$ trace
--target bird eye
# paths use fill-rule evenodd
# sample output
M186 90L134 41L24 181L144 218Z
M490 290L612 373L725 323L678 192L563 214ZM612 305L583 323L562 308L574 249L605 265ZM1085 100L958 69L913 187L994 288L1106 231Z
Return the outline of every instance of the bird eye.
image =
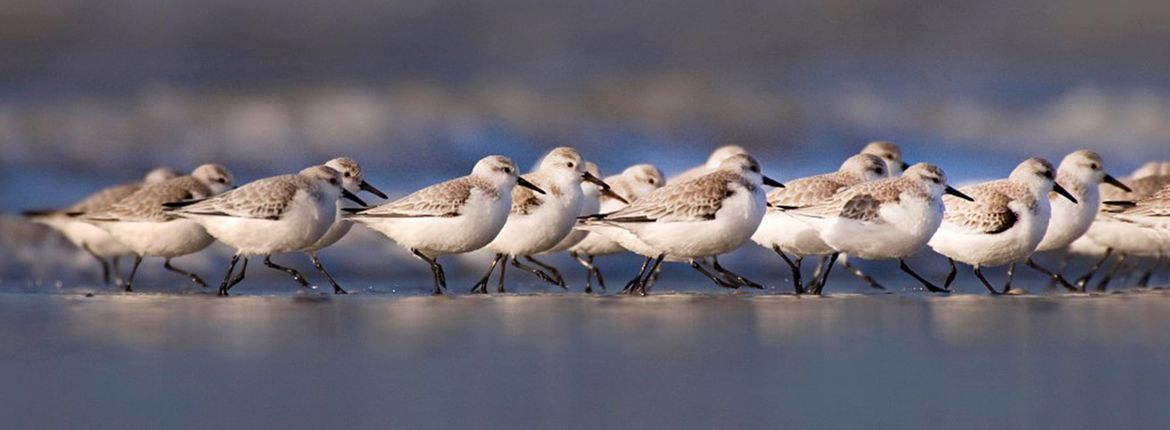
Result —
M345 171L344 176L347 178L351 177L351 172L346 172Z
M937 183L935 184L939 184L941 183L940 178L934 177L930 179L933 181L931 182Z
M649 178L648 181L648 183L652 185L656 184L656 179L654 178Z
M503 169L504 173L510 174L512 173L512 169L510 167L506 167L504 168Z
M760 167L758 166L753 165L750 169L752 172L759 173L760 171Z
M571 162L568 162L567 165L569 168L573 168L575 167L575 163Z
M1091 169L1096 170L1100 169L1100 165L1096 163L1094 163L1090 165Z

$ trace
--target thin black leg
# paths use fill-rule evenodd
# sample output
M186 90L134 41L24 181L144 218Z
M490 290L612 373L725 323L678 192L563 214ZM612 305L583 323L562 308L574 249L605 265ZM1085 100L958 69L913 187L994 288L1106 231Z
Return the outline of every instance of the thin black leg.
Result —
M342 288L335 279L325 268L320 261L316 252L315 251L307 253L311 260L314 266L320 273L326 277L334 289L334 294L348 294L347 291Z
M594 256L576 252L571 252L570 255L584 267L587 269L587 275L584 293L593 293L591 281L595 274L599 288L604 292L606 288L602 274L598 267L594 263Z
M854 266L850 263L848 258L847 258L842 261L842 265L851 273L855 276L861 279L871 288L882 290L886 289L873 278L863 272L858 268Z
M137 271L142 261L143 257L140 255L136 255L132 268L124 285L124 292L132 292L133 290L132 285Z
M1112 254L1114 249L1108 247L1104 255L1094 263L1086 273L1077 279L1076 284L1077 289L1082 292L1085 292L1089 281L1097 272Z
M264 263L267 267L285 272L291 276L304 288L311 288L311 286L304 277L304 276L294 269L279 265L271 261L271 255L266 255L264 259Z
M567 291L568 289L563 277L557 268L538 260L532 256L525 256L524 258L543 269L553 279L555 283Z
M501 264L500 269L497 288L497 293L505 293L505 275L507 264ZM508 258L508 256L504 256L504 258Z
M944 284L944 288L949 290L957 274L957 268L953 259L949 257L947 257L949 268L948 273L945 279Z
M629 281L619 293L620 294L633 294L638 286L643 282L643 279L653 258L649 257L645 257L639 271L635 277Z
M973 266L973 270L978 278L984 285L992 295L998 295L1002 294L1002 293L994 289L985 277L981 271L981 267L977 265Z
M1042 266L1034 261L1033 257L1029 257L1025 262L1027 266L1048 276L1049 280L1049 285L1056 283L1071 291L1075 291L1076 287L1070 283L1061 275Z
M234 269L240 258L240 254L235 254L230 261L228 269L222 281L218 291L218 295L223 296L228 296L229 283L231 280L232 273Z
M1147 288L1153 276L1161 267L1164 261L1164 256L1160 251L1156 258L1154 265L1147 270L1138 280L1138 287L1143 288Z
M1123 266L1127 258L1127 254L1119 253L1116 261L1114 265L1098 283L1095 288L1097 292L1103 292L1107 290L1108 285L1112 279Z
M433 286L433 295L442 295L445 288L446 290L446 282L442 267L435 258L431 258L412 248L411 251L414 256L428 263L430 266L432 272L434 285Z
M188 278L193 282L203 288L208 288L208 285L196 274L192 272L181 269L174 266L170 263L171 258L166 258L164 261L164 268L170 271L183 275Z
M1006 281L1002 291L1005 294L1012 290L1012 283L1015 269L1017 262L1011 262L1008 266L1006 274Z
M827 283L827 280L834 264L840 256L840 253L833 253L819 263L818 264L819 268L823 263L823 272L819 274L821 276L814 276L813 283L814 284L805 290L816 295L822 294L823 289Z
M496 254L489 269L479 281L474 285L470 291L473 294L487 294L487 285L490 279L490 278L496 267L505 256L502 254Z
M110 272L110 268L109 264L106 259L96 254L87 244L83 244L82 249L98 261L102 269L102 281L103 285L109 285L111 280Z
M533 274L542 280L553 285L558 286L567 290L567 287L558 282L551 276L540 269L529 266L522 263L517 256L511 256L511 264L515 267Z
M794 260L789 258L777 245L773 245L772 250L785 261L790 268L792 276L794 291L797 294L803 294L804 292L801 270L801 266L804 256L796 256Z
M659 278L661 274L662 266L660 265L653 265L652 269L648 273L641 283L641 288L645 290L649 290L656 283Z
M654 261L653 265L650 268L646 279L641 280L636 287L636 294L643 296L648 295L650 289L654 284L650 282L647 282L650 276L654 276L654 274L658 272L665 257L665 254L660 254Z
M243 257L243 263L240 270L232 280L228 283L225 291L223 295L227 295L227 291L244 280L249 260L249 257Z
M120 257L116 256L111 259L111 271L113 278L113 282L115 287L122 287L126 281L119 275L119 267Z
M696 261L692 259L690 266L694 269L710 279L716 286L721 288L738 289L740 285L730 283L710 272L704 268Z
M764 289L763 286L750 280L743 276L726 269L719 264L717 257L713 256L712 259L713 264L712 266L715 271L722 276L729 277L729 278L742 286L758 289Z
M935 292L949 292L949 290L938 287L915 272L908 266L904 260L900 258L899 261L899 266L901 270L910 275L923 285L928 291Z

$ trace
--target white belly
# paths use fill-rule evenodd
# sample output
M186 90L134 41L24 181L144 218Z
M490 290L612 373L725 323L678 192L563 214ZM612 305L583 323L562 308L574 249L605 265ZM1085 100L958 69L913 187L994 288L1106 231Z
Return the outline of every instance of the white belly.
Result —
M1047 224L1047 216L1046 205L1042 205L1037 214L1032 214L1024 211L1015 225L1005 231L995 234L973 233L963 231L950 224L944 222L929 242L929 246L937 252L952 259L971 265L986 267L1001 265L1021 260L1032 254L1043 237Z
M275 220L237 217L192 215L191 218L201 223L212 236L244 255L264 255L303 250L317 242L326 232L333 223L336 211L332 201L328 204L316 203L306 198L302 202L295 202L280 219Z
M830 219L822 233L822 239L835 250L866 259L893 259L907 257L917 252L924 247L941 223L942 209L941 202L904 198L897 203L884 206L880 211L880 220L885 222L865 222L840 218Z
M489 251L513 256L538 254L547 251L564 239L572 230L580 210L580 196L567 204L558 204L555 199L550 199L528 215L510 214L503 228L493 241L486 246Z
M776 245L785 253L798 256L825 255L835 251L821 237L821 227L825 220L797 216L779 211L769 211L763 218L760 225L750 239L756 243L770 250Z
M193 221L185 219L176 219L171 221L161 222L97 222L98 225L113 235L115 239L129 247L137 254L143 256L155 256L171 258L189 254L200 251L210 245L214 240L202 226Z
M362 224L386 236L403 247L409 249L417 249L424 254L433 257L444 255L470 252L484 247L498 235L507 220L510 202L506 195L491 202L484 201L468 204L461 215L452 217L416 218L358 218Z
M1051 205L1052 211L1046 232L1036 251L1041 252L1064 248L1086 233L1095 218L1099 205L1100 198L1096 188L1092 186L1085 194L1079 198L1079 203L1073 203L1062 197L1053 200Z

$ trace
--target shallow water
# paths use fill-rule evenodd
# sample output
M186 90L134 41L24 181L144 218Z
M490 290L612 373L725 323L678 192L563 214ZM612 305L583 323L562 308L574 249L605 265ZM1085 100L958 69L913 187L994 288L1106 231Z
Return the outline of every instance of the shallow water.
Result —
M18 427L263 427L526 428L656 428L835 427L893 428L945 426L949 428L1163 428L1170 423L1170 368L1170 293L1162 290L1101 295L990 297L967 295L929 297L913 293L827 296L670 294L639 298L541 294L480 297L395 296L382 294L213 297L200 295L0 293L0 381L0 416Z

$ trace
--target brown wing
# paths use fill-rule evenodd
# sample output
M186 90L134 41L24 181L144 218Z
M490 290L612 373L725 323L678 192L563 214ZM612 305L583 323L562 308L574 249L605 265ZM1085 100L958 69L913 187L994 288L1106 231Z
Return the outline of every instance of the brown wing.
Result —
M880 207L883 202L897 202L901 193L900 182L904 180L900 178L888 178L879 180L859 183L840 190L834 194L829 199L792 210L793 213L814 217L837 217L865 221L873 221L878 220Z
M463 177L427 187L413 193L398 200L371 208L355 212L354 216L359 217L451 217L460 215L466 202L470 197L472 189L479 186L483 189L491 188L484 184L478 184L473 177ZM517 187L514 193L520 189L527 189L522 187Z
M974 198L974 202L947 195L943 199L945 207L944 216L944 222L956 226L973 233L997 234L1007 230L1016 224L1020 216L1008 206L1013 199L1010 194L1018 190L1010 189L1015 185L1004 181L994 181L994 182L965 187L959 190Z
M93 219L129 221L166 221L174 217L165 212L162 204L186 200L204 198L210 196L210 190L197 180L188 176L184 176L159 183L145 185L132 194L112 205L108 211L86 215Z
M720 208L724 199L732 195L733 191L729 185L733 182L737 182L741 179L732 173L718 172L701 177L661 188L635 201L628 206L615 212L605 215L604 219L615 222L692 221L713 219Z
M62 211L72 213L92 213L109 209L115 203L129 196L141 188L142 183L133 183L106 188L92 194Z
M775 188L767 195L768 203L779 206L801 207L826 201L849 184L843 182L834 174L827 174L786 181L785 188Z
M261 219L279 219L289 207L297 191L308 187L308 181L296 175L284 175L255 181L221 195L194 203L181 208L177 212L202 215L211 215Z

